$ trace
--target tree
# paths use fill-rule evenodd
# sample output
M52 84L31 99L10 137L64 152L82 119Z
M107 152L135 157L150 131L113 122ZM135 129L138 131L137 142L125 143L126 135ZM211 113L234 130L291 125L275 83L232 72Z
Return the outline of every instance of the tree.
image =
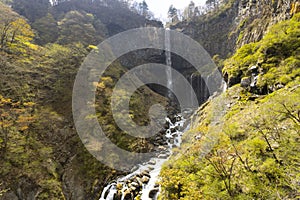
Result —
M191 20L194 16L195 7L195 3L192 1L191 1L188 6L188 7L185 8L184 13L184 18L187 20Z
M149 9L147 4L145 0L142 1L144 2L139 3L139 8L140 14L144 16L145 17L147 17L149 13Z
M178 15L178 11L172 4L169 8L168 12L168 16L171 20L173 24L173 22L178 22L179 20Z
M26 102L22 103L18 101L19 102L13 102L12 99L6 98L0 95L0 155L3 156L5 155L8 145L10 136L10 132L11 133L15 131L24 132L28 129L30 124L34 121L34 115L33 115L35 103L31 102Z
M37 30L38 34L35 40L38 44L43 45L49 43L53 43L57 40L59 31L57 23L53 16L49 13L46 16L39 19L34 22L33 25L32 25L35 30Z
M207 0L205 4L206 4L208 10L210 10L217 9L219 6L220 1L218 0Z
M50 1L48 0L14 0L12 4L12 8L21 15L25 16L30 22L33 22L38 19L43 17L48 14L48 10L50 7Z
M21 18L16 18L18 19L12 18L7 18L9 19L5 19L1 24L0 22L0 50L4 50L8 49L12 50L16 50L17 49L14 47L20 46L18 47L28 44L33 39L34 35L34 34L30 26L26 21L25 19Z
M65 16L59 23L60 35L57 41L61 44L66 44L80 42L85 45L96 44L100 41L101 41L102 37L97 34L95 28L93 24L94 20L94 16L92 14L76 11L69 11Z

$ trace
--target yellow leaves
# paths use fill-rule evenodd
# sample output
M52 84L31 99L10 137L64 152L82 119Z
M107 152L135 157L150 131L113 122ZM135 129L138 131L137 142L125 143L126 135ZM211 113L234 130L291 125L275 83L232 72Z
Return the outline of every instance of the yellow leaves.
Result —
M4 97L0 95L0 130L6 128L4 129L11 128L16 129L20 131L24 131L28 129L29 128L29 124L33 122L35 120L35 116L33 115L32 114L32 107L36 104L33 102L28 102L22 103L18 101L19 102L13 102L13 100L8 98L4 98Z
M105 88L105 86L103 82L97 83L99 82L93 82L93 86L97 88L97 89L104 90Z
M38 45L33 44L29 42L24 42L25 45L32 50L37 51L39 47Z
M113 81L111 77L102 77L101 80L104 84L106 86L111 86L113 83Z
M25 126L20 127L19 129L20 131L24 131L28 129L29 127L25 125Z
M20 41L23 42L31 41L33 39L34 35L34 34L29 24L22 18L18 18L20 19L17 19L11 23L12 31L13 35L12 36L12 40L14 40L15 39ZM16 38L13 38L14 37Z
M10 104L12 100L9 98L5 99L7 98L4 98L1 94L0 96L0 105L3 104Z
M11 18L4 20L4 21L0 19L0 36L2 39L0 42L0 48L8 48L12 51L21 52L25 53L26 52L26 48L28 48L32 50L37 50L37 46L33 44L29 43L33 40L34 36L34 33L30 26L25 19L21 18Z
M27 107L31 107L35 105L35 103L33 102L26 102L22 104Z
M100 82L98 83L99 82L94 82L93 85L99 89L101 91L108 87L109 88L113 85L113 81L111 77L102 77Z
M34 119L34 117L29 115L20 115L17 120L16 122L22 124L20 123L25 123L32 122Z
M92 50L98 50L98 47L93 45L89 45L88 48Z

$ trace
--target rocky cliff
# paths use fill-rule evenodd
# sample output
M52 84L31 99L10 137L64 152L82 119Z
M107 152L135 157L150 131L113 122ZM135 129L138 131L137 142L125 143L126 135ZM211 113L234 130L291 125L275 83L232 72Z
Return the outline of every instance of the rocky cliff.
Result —
M190 36L195 39L213 56L219 54L223 59L234 53L242 45L261 40L270 26L281 21L288 19L295 13L299 12L299 2L292 0L285 1L281 0L267 1L245 0L240 1L238 0L227 1L217 9L211 11L205 15L171 25L171 28L182 32Z

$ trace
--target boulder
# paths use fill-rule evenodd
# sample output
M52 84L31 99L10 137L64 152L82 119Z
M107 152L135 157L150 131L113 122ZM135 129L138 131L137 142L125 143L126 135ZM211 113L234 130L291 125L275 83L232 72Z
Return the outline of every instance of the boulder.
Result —
M168 155L167 154L161 154L157 157L160 158L164 159L168 158Z
M159 189L157 188L153 189L149 192L149 197L152 199L154 199L156 195L159 191Z
M242 78L240 85L241 83L241 87L244 87L245 88L250 86L251 82L251 77L246 77Z
M151 160L147 163L150 165L155 165L156 163L156 161L155 160Z
M142 179L143 184L144 183L148 183L150 179L148 176L143 176Z

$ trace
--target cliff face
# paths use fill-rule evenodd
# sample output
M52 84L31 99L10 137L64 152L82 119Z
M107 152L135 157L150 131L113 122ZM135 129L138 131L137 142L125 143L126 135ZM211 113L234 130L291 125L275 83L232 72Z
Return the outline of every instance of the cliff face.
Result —
M236 29L239 35L236 42L238 48L245 44L252 42L256 42L262 39L269 27L283 20L290 19L293 14L298 11L292 11L292 7L299 3L294 0L280 0L268 1L244 0L239 3L238 15L237 15L236 19L240 25Z
M299 3L294 0L289 0L285 1L281 0L267 1L245 0L240 1L238 0L232 0L217 9L203 16L193 19L190 21L184 21L171 26L172 29L176 29L190 36L202 44L205 49L209 52L211 56L218 54L223 58L227 57L233 53L237 49L243 45L252 42L259 41L267 31L270 26L281 21L288 19L295 13L299 11Z
M280 13L276 16L268 16L274 12L269 6L270 11L266 8L259 18L253 20L253 30L245 33L254 37L240 40L241 44L258 40L258 42L247 44L238 49L232 57L224 61L223 73L228 77L229 89L216 97L212 98L200 107L191 120L191 129L184 134L182 146L173 153L167 164L163 168L161 174L161 185L162 191L159 199L222 199L226 200L249 199L298 199L300 186L299 155L300 106L299 102L300 96L300 58L299 54L300 40L300 13L296 14L297 8L296 4L292 4L291 14L295 15L291 19L276 23L276 20L282 20L284 15ZM251 8L253 12L247 11L248 3L244 11L244 16L250 16L256 10ZM263 26L255 25L255 21L264 21ZM288 6L279 8L285 10L289 16ZM265 92L260 92L261 88L266 88ZM269 29L264 36L265 30ZM280 3L273 1L276 5Z

